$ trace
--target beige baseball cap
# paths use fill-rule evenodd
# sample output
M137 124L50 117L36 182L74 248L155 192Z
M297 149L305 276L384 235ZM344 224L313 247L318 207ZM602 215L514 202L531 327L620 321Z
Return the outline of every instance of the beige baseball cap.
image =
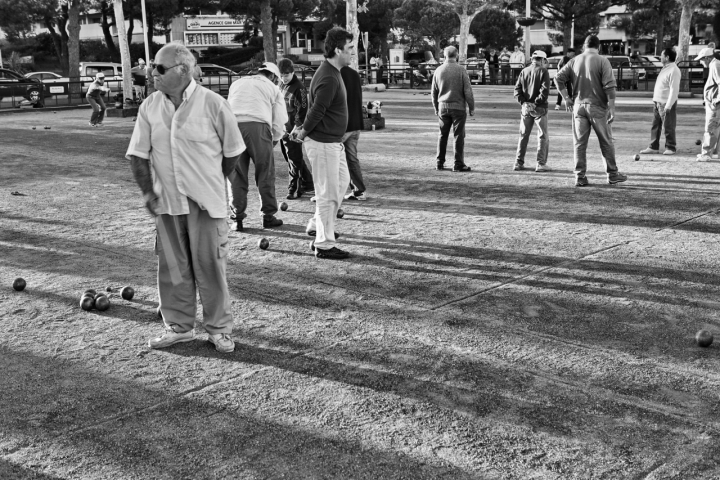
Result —
M701 50L695 59L697 61L702 59L706 57L714 57L714 49L709 47L706 47Z
M547 54L543 51L539 50L532 53L532 58L537 58L535 57L543 58L547 58Z
M270 62L266 62L258 69L259 71L264 70L268 71L272 73L279 78L281 75L280 71L278 67L275 63Z

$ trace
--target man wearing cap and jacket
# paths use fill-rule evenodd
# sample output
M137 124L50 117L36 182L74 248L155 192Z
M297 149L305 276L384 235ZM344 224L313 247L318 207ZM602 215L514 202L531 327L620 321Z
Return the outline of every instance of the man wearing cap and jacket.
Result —
M137 62L135 67L131 68L131 73L133 81L133 86L135 93L137 102L142 102L145 98L145 88L146 84L147 72L144 59L140 58Z
M104 86L105 75L101 72L97 73L94 81L90 85L86 94L86 98L90 104L93 110L89 124L90 126L95 127L99 125L102 125L106 107L101 95L102 95L110 90L109 88Z
M524 170L524 162L527 146L533 125L537 125L537 133L538 143L536 172L543 172L550 169L547 165L547 160L549 147L548 124L547 118L550 83L549 75L544 63L547 57L544 51L535 51L532 55L532 64L521 71L515 86L514 95L521 107L520 136L518 144L514 170Z
M704 87L703 97L705 104L706 117L705 122L705 131L703 136L701 153L697 155L697 161L710 161L712 153L718 141L718 131L720 128L720 62L714 56L714 48L706 47L701 50L695 60L702 62L704 67L708 69L708 77Z
M232 208L236 222L236 231L243 231L243 221L246 217L247 199L249 184L248 174L250 161L254 162L256 184L259 190L263 228L272 228L281 226L283 222L275 217L278 207L275 192L275 168L273 148L283 136L288 116L283 95L275 82L281 76L278 66L271 62L265 62L260 68L257 75L242 78L234 82L229 89L228 100L247 148L241 155L233 173L229 177L232 189Z

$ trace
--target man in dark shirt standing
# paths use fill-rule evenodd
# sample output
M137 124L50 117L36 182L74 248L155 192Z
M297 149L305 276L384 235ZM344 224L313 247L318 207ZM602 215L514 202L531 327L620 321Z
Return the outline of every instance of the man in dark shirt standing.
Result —
M285 126L286 132L280 143L283 156L288 164L289 178L288 194L286 198L290 200L300 198L303 193L314 191L312 175L304 161L303 155L302 144L291 139L289 134L296 126L301 127L305 119L308 106L306 86L295 76L293 63L290 59L284 58L277 63L281 76L281 91L285 99L288 116L288 121Z
M348 122L347 95L340 71L344 67L350 65L352 57L356 52L352 34L338 26L327 31L324 47L326 59L314 74L309 90L309 109L302 127L295 127L292 133L298 140L304 141L304 146L312 167L316 196L316 213L307 226L308 234L317 236L312 246L317 258L342 259L349 257L349 253L336 247L335 221L337 213L349 184L350 178L342 141Z
M343 137L343 142L345 149L345 154L350 176L350 187L352 192L345 196L345 200L366 200L365 188L359 160L357 154L357 146L360 136L360 132L364 127L362 103L362 85L360 75L351 67L347 66L342 68L340 72L345 86L347 95L348 117L348 123L345 134Z
M550 85L549 74L543 63L547 57L544 51L537 51L532 54L532 64L521 71L515 86L514 96L522 107L520 127L520 133L514 170L524 170L524 160L529 139L534 122L537 126L538 147L536 172L543 172L550 169L546 166L549 147L548 125L547 116Z

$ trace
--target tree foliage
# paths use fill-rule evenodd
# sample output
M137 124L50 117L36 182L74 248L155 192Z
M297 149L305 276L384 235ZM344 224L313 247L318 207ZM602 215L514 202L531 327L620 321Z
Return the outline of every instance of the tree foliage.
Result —
M515 45L519 45L518 39L522 38L523 33L522 28L518 28L514 17L505 11L497 9L488 9L479 13L473 20L470 26L470 33L475 37L478 44L483 47L487 46L499 48L507 47L511 50Z
M435 58L439 60L441 49L447 45L449 39L457 33L459 28L459 20L456 14L436 0L404 0L402 5L394 11L395 27L411 33L415 36L429 38L434 43Z

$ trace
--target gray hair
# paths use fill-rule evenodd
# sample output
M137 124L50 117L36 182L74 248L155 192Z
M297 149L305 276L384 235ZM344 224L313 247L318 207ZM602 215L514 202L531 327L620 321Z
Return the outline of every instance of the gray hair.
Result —
M457 58L458 54L458 52L456 48L452 46L449 46L444 49L444 54L446 58Z
M184 65L186 68L186 72L191 75L194 73L196 64L196 58L188 48L179 41L174 41L165 45L162 49L170 48L174 49L175 55L175 65Z

